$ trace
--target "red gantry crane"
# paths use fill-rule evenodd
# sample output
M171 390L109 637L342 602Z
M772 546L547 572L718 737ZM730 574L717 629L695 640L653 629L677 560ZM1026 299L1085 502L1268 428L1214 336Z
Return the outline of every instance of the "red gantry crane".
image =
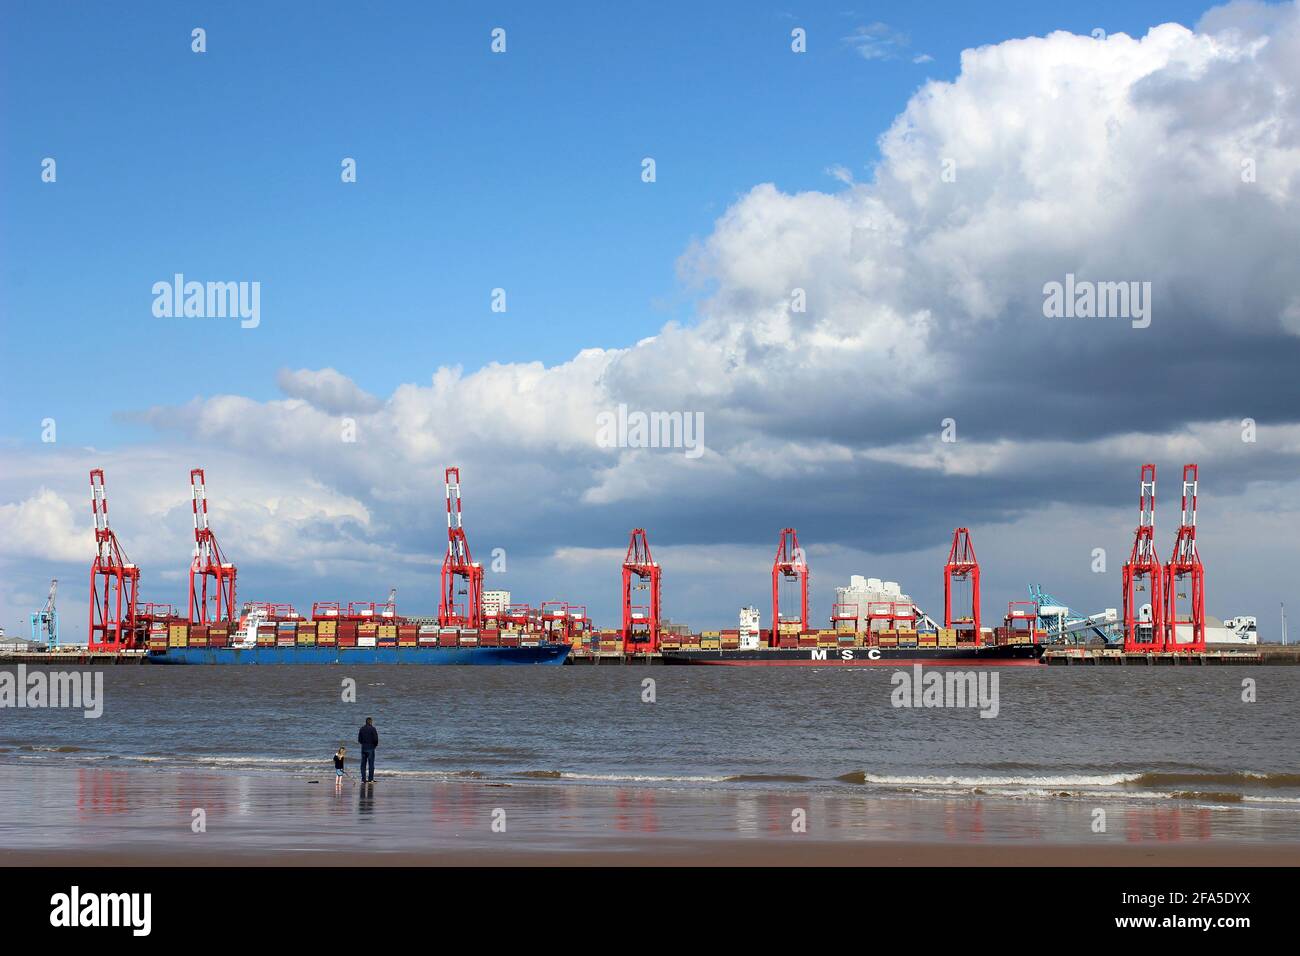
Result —
M1165 638L1163 596L1164 581L1154 542L1154 526L1156 502L1156 468L1154 464L1144 464L1140 471L1140 518L1129 560L1122 568L1123 598L1124 649L1128 652L1159 652L1164 650ZM1141 603L1137 592L1146 590L1150 595L1150 621L1139 619Z
M622 637L624 653L654 653L658 648L660 626L661 568L652 558L645 530L638 528L632 531L626 556L622 566ZM649 604L632 604L632 592L634 587L638 590L649 590ZM632 579L634 576L639 580L634 586Z
M195 545L190 571L189 619L192 624L208 624L238 620L236 608L236 566L227 562L209 525L204 470L195 468L190 473L194 522Z
M772 617L773 641L779 640L782 622L789 624L797 619L788 613L783 620L781 613L781 588L783 583L797 582L800 592L798 615L799 633L809 630L808 602L809 596L809 567L794 528L785 528L781 532L772 569Z
M1165 592L1164 599L1166 620L1165 635L1165 651L1205 652L1206 648L1204 597L1204 568L1197 548L1196 537L1198 482L1198 465L1186 464L1183 470L1181 525L1178 530L1173 553L1164 570ZM1190 642L1179 642L1178 627L1187 624L1190 628ZM1179 597L1186 600L1186 613L1181 615Z
M452 467L445 470L448 528L448 544L441 571L441 591L439 609L439 624L444 627L457 627L473 629L482 627L484 569L473 561L462 524L459 468Z
M136 601L140 572L137 566L129 562L115 534L110 528L103 469L94 469L89 473L97 552L90 572L90 599L88 633L88 650L116 652L136 647L137 608Z
M978 645L982 641L980 606L980 567L973 546L968 528L955 528L949 556L944 568L944 627L963 631L969 629L973 642ZM970 614L959 617L953 617L954 582L969 584L970 592ZM959 632L958 640L963 636Z

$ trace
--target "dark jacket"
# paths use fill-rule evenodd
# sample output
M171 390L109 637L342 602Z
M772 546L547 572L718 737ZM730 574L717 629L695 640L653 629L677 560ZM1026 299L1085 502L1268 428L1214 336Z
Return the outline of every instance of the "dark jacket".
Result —
M358 735L358 743L361 744L363 750L375 750L379 742L379 736L377 730L373 725L368 724L362 726Z

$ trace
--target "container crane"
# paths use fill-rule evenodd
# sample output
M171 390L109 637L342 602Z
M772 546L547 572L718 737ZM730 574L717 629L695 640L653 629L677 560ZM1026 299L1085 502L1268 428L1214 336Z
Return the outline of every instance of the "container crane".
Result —
M444 627L481 628L483 615L482 609L484 569L473 561L465 533L462 526L460 482L459 468L452 467L445 470L448 529L448 544L441 571L441 591L439 607L439 624ZM464 597L464 602L458 602L457 597Z
M136 598L140 574L138 566L130 563L109 523L104 473L102 469L93 469L90 473L92 510L95 526L96 554L90 573L90 598L88 632L88 650L116 652L134 648L137 642Z
M980 606L980 567L973 546L968 529L963 527L954 530L949 556L944 568L944 628L970 631L972 640L978 645L982 640ZM962 617L953 617L954 583L970 584L970 614Z
M645 530L638 528L631 531L627 553L622 566L622 631L623 653L654 653L658 649L661 615L661 568L652 558ZM633 587L638 590L648 590L648 604L635 606L632 602ZM638 580L634 586L633 577Z
M236 599L236 566L225 560L216 538L209 525L204 470L196 468L190 471L195 545L190 569L189 618L191 624L209 624L237 620Z
M57 647L59 638L58 616L56 607L57 579L52 579L45 605L41 610L33 612L30 616L31 630L31 640L35 643L44 642L48 648Z
M794 528L786 528L781 531L772 569L772 625L774 635L779 635L783 623L787 624L797 620L801 634L809 629L808 605L809 601L809 567ZM781 585L797 582L800 594L797 619L788 614L783 618L781 614Z
M1204 597L1204 568L1197 548L1196 531L1198 484L1198 465L1188 463L1183 470L1181 522L1171 557L1164 569L1165 593L1164 597L1165 625L1165 651L1205 652L1206 648ZM1178 632L1181 625L1190 629L1190 642L1180 642ZM1179 615L1180 598L1186 599L1186 615Z
M1148 463L1140 467L1140 518L1129 559L1122 568L1124 645L1125 652L1159 652L1164 650L1165 637L1162 593L1164 586L1162 570L1154 545L1154 526L1156 502L1156 466ZM1150 620L1142 619L1138 592L1146 590L1150 595Z

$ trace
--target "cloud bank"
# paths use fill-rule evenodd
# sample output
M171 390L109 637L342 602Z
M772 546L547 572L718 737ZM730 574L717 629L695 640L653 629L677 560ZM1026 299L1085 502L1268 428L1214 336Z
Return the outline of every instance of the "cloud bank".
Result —
M479 552L504 546L517 567L505 584L526 600L582 599L612 621L617 573L592 557L621 550L629 527L646 526L665 549L705 548L737 557L716 573L725 582L669 609L702 625L730 618L738 601L761 601L769 541L787 524L824 553L817 612L828 611L832 584L864 563L924 553L937 578L947 532L960 523L995 537L1016 574L1017 557L1047 548L1086 555L1097 545L1113 549L1109 579L1091 579L1084 559L1062 565L1060 590L1114 605L1138 465L1150 459L1162 465L1162 552L1172 537L1170 473L1185 461L1200 461L1207 503L1248 520L1248 490L1291 488L1300 454L1300 277L1293 265L1300 238L1300 10L1236 3L1209 13L1195 29L1164 23L1140 38L1053 33L964 51L955 81L925 83L880 138L880 160L868 182L841 177L839 191L791 193L760 183L738 199L677 263L683 284L699 293L697 319L621 349L583 349L566 362L493 364L473 371L448 366L376 398L336 369L281 371L279 401L220 395L135 412L159 433L159 446L222 458L228 474L208 465L210 485L225 484L226 547L305 590L304 566L330 577L365 569L376 593L389 578L415 582L442 549L442 468L461 465L471 542ZM94 456L68 455L0 472L0 557L73 560L84 495L56 471ZM1151 282L1152 325L1141 330L1120 319L1045 319L1043 287L1069 275L1098 282ZM670 448L604 448L596 440L598 415L618 407L704 416L708 450L696 460ZM1237 544L1223 536L1219 581L1258 601L1283 586L1226 567ZM436 587L430 578L419 609L431 610ZM1256 422L1256 441L1243 441L1243 418ZM1060 512L1099 521L1043 521ZM1263 535L1295 532L1286 520Z

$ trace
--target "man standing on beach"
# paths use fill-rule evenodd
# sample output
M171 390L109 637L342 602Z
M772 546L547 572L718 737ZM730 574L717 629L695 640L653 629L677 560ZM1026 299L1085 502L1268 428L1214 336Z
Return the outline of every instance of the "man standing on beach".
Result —
M358 736L358 741L361 746L361 778L363 783L374 783L374 765L375 751L379 742L378 730L373 726L373 717L366 717L365 725L360 728Z

